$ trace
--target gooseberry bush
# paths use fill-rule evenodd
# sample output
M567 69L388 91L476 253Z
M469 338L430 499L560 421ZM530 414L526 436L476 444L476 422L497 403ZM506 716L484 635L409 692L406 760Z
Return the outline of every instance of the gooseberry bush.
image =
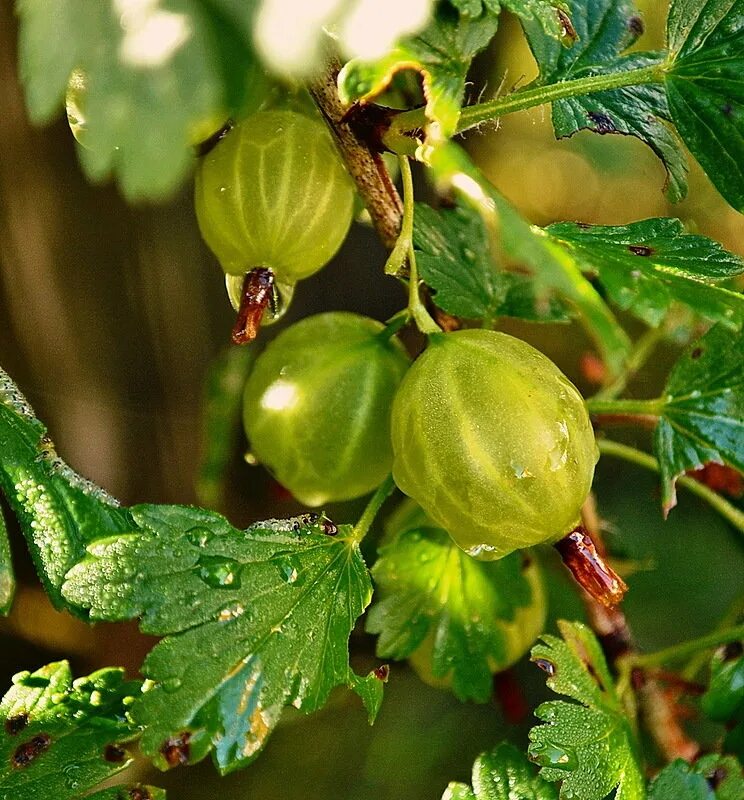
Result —
M270 0L163 0L159 2L18 0L20 70L30 119L45 124L66 107L82 168L92 181L114 180L129 201L161 201L193 177L195 210L201 234L221 268L236 318L231 340L250 354L216 364L209 405L204 475L213 489L223 480L233 427L242 421L251 454L308 512L239 529L216 511L186 505L122 504L67 466L13 379L0 368L0 488L24 535L44 589L56 608L91 623L138 620L142 632L159 638L135 678L112 666L76 680L64 660L19 673L1 703L0 799L163 798L127 768L146 759L163 771L211 758L220 774L245 768L263 751L288 707L316 713L340 686L356 692L373 723L400 662L407 660L421 680L473 703L487 703L513 664L528 654L558 698L539 703L527 741L516 734L476 759L470 783L450 782L442 797L478 800L529 798L728 800L744 797L744 628L740 601L704 635L647 653L637 647L622 605L633 567L617 534L602 540L602 494L591 489L599 457L657 473L661 515L696 496L721 516L734 536L744 533L741 480L744 462L744 298L738 288L744 259L671 217L607 226L572 220L535 226L486 178L466 132L498 136L496 121L512 112L545 106L558 139L584 131L638 138L662 160L670 202L686 198L689 164L697 162L727 204L744 213L744 0L670 0L663 48L645 49L643 18L631 0L425 0L283 3ZM325 266L343 244L355 217L373 225L390 255L378 274L405 287L408 303L385 322L331 308L288 326L282 318L307 279ZM595 351L590 360L597 392L585 397L549 358L522 338L497 330L507 318L537 323L562 338L583 327ZM513 89L479 86L473 59L492 60L494 36L507 15L519 23L538 70L534 81ZM678 353L660 395L634 397L626 387L664 342ZM15 585L5 524L0 515L0 607L11 614ZM549 603L568 592L585 603L582 619L557 619ZM357 519L335 519L329 505L367 497ZM376 637L376 658L357 658L354 649L366 635ZM623 429L650 431L647 450L630 445ZM556 579L558 555L574 581Z

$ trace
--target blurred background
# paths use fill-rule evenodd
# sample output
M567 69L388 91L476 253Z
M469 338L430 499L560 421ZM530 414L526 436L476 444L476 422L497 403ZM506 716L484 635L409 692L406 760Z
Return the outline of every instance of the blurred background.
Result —
M60 454L76 469L128 504L141 501L193 503L201 448L203 383L210 364L226 346L233 318L218 265L199 238L189 186L165 205L132 207L124 203L113 185L93 187L83 180L65 118L42 130L29 126L17 77L16 26L11 3L2 3L0 15L0 363L18 383L50 431ZM499 690L515 704L462 705L446 692L424 686L404 664L394 666L379 721L370 729L358 700L338 691L327 709L308 719L290 710L259 761L240 774L219 780L210 764L145 778L171 789L174 800L246 797L370 800L437 798L449 779L468 780L472 758L505 737L522 744L533 721L530 711L545 695L543 675L529 663L521 663ZM744 255L744 218L726 205L696 166L692 171L689 200L671 208L662 194L664 170L652 152L634 139L583 133L567 141L554 141L547 108L513 115L471 136L468 145L492 181L535 223L569 220L616 224L651 216L678 215L690 227ZM641 647L655 648L711 630L744 591L742 541L711 510L683 492L668 522L661 521L655 477L610 461L600 464L595 487L613 546L624 562L631 590L625 607ZM0 622L0 677L5 688L14 672L68 656L77 675L108 664L122 664L134 675L153 640L138 634L134 625L87 626L53 610L40 589L19 534L11 520L12 543L20 585L13 614ZM299 285L287 322L322 310L349 309L385 320L406 302L400 285L381 274L385 254L370 228L356 223L342 251L324 271ZM221 509L237 526L299 510L260 469L245 464L243 440L236 441ZM527 84L536 72L515 20L507 18L490 50L475 65L471 99ZM502 325L546 351L586 393L593 390L578 366L591 346L578 326L545 327L511 322ZM630 387L637 396L656 396L677 351L666 343ZM580 604L560 569L549 562L551 617L581 618ZM665 3L639 2L645 13L644 50L662 44ZM353 656L362 666L373 663L374 640L357 631L353 639ZM359 503L328 509L333 519L351 522L359 512Z

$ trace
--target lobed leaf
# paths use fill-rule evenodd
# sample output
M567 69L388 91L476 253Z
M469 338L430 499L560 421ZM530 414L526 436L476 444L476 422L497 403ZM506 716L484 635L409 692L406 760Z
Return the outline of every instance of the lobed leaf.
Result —
M20 20L19 60L29 113L34 122L45 123L60 111L72 70L79 70L86 76L87 90L85 99L86 147L80 150L82 165L94 181L116 171L124 195L131 200L164 198L178 186L194 161L190 143L196 131L212 119L216 127L234 110L241 109L263 79L252 55L251 30L255 0L164 0L158 3L87 2L83 0L19 0L17 7Z
M582 275L575 257L569 250L551 239L543 229L530 225L483 176L462 150L451 142L436 149L431 158L432 170L437 180L452 187L460 198L481 216L497 249L499 264L527 267L533 274L534 291L538 297L555 292L578 312L579 317L594 340L604 360L610 375L616 374L623 368L631 342L601 297L587 279Z
M709 754L698 759L693 765L681 759L676 760L664 768L649 785L648 800L736 800L744 795L744 774L738 760L732 756L723 756L716 754Z
M455 9L445 4L440 4L436 16L424 31L416 36L404 38L385 57L373 62L349 61L339 75L339 91L342 101L347 104L370 101L385 90L396 73L411 68L422 76L426 105L426 115L429 122L428 137L435 141L452 136L455 132L465 91L466 76L473 57L487 46L497 29L497 18L485 8L479 16L460 17Z
M491 751L480 755L474 763L472 774L472 790L463 783L450 783L441 800L512 800L517 797L521 800L556 800L559 794L554 786L540 777L524 755L511 744L502 743Z
M548 673L547 684L555 692L568 696L578 702L552 701L541 704L534 713L546 724L531 728L528 756L542 766L540 774L546 781L561 782L560 797L584 800L601 800L615 788L617 800L644 800L645 789L637 742L633 728L623 709L599 643L589 628L581 623L558 622L563 639L548 635L532 649L532 660Z
M60 589L65 574L84 554L86 544L101 536L131 530L135 526L127 511L102 490L79 476L58 457L42 423L38 420L30 406L8 375L0 367L0 488L19 521L43 584L53 603L58 607L65 605Z
M741 642L718 650L711 659L711 675L708 688L701 700L702 709L709 719L726 724L727 731L724 741L724 751L734 753L740 758L744 758L744 657L741 653Z
M671 372L659 408L660 418L654 433L654 449L659 462L662 481L662 501L665 513L676 504L675 480L684 472L700 468L709 462L724 463L744 472L744 332L733 333L720 324L688 347Z
M744 0L671 0L667 23L667 36L672 62L665 76L666 93L672 118L682 139L726 200L739 211L744 211L744 83L741 78L744 71Z
M46 797L58 800L79 800L95 787L131 764L131 756L125 746L139 736L139 729L131 720L129 709L134 697L140 693L140 683L123 680L123 670L108 668L74 681L67 661L46 665L34 673L24 672L14 676L12 687L0 702L1 732L0 737L0 796L7 800L26 800L31 797ZM139 794L134 794L134 787L114 787L92 795L97 798L138 798L142 800L162 798L164 794L147 787L139 787Z
M569 319L568 309L552 294L536 292L533 281L526 274L500 269L494 260L487 228L482 218L472 207L459 203L456 208L438 211L420 202L415 210L413 238L420 275L433 292L436 304L449 314L469 319L479 319L489 326L499 316L514 316L536 321L565 321Z
M662 64L665 55L661 52L643 52L623 53L643 33L643 22L633 0L568 0L569 13L578 39L569 49L562 48L534 22L527 21L523 23L530 46L540 69L538 84L552 84L585 77L639 70ZM672 119L661 78L654 81L560 99L553 103L552 116L555 133L558 138L568 137L585 128L599 134L618 134L634 136L649 146L663 162L667 173L667 192L674 202L685 197L687 165L677 138L667 123Z
M451 681L452 690L459 699L487 702L492 695L492 673L495 667L509 663L513 658L511 638L520 636L516 616L521 609L537 601L523 571L523 558L517 553L495 562L476 561L458 548L445 530L425 524L399 531L383 544L372 572L379 597L367 616L366 631L378 635L377 655L384 658L405 659L430 642L432 650L423 653L434 678Z
M345 535L325 536L322 523L304 519L260 523L245 531L237 530L217 514L187 507L139 506L130 510L141 531L94 542L84 560L70 571L63 590L69 601L90 609L92 619L116 620L140 617L143 632L166 636L149 654L142 669L152 686L136 702L131 713L145 728L141 747L163 767L197 761L211 750L216 764L223 774L250 762L262 749L287 704L308 713L322 707L334 686L352 686L366 703L372 720L381 702L382 682L375 677L360 678L349 669L348 638L355 623L370 601L372 587L356 542Z
M547 227L548 234L574 254L585 273L596 274L611 299L623 310L629 310L653 327L659 325L674 302L683 303L701 316L737 328L744 326L744 295L720 285L744 273L744 259L727 251L718 243L706 237L687 233L679 219L654 218L619 226L599 226L571 223L557 223Z

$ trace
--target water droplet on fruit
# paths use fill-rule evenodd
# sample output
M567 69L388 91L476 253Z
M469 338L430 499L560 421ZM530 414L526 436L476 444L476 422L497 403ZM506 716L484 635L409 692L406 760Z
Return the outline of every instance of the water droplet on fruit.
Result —
M530 478L534 477L533 473L523 464L519 462L513 460L510 464L512 470L514 475L517 479L521 479Z
M220 556L202 556L198 562L198 575L206 584L213 588L238 589L241 583L240 576L241 565L233 559Z

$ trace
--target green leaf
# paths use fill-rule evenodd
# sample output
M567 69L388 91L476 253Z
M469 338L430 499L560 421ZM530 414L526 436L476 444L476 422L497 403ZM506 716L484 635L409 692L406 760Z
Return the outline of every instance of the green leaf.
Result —
M100 783L126 768L131 762L131 757L125 746L139 735L139 730L130 718L129 709L134 697L141 691L137 681L124 681L123 670L108 668L74 681L67 661L46 665L34 673L24 672L14 676L13 686L0 702L0 719L2 726L0 737L0 796L6 800L27 800L32 797L77 800ZM92 796L101 798L134 797L128 787L124 795L120 786ZM150 793L141 797L157 798L165 795Z
M535 711L536 716L547 724L535 726L530 732L529 757L541 765L541 776L548 781L561 781L560 798L574 797L583 800L601 800L615 788L617 800L643 800L645 793L637 741L630 721L625 714L599 643L590 629L581 623L571 623L561 620L558 624L563 640L547 634L532 650L532 660L548 672L547 684L554 691L578 702L552 701L541 704Z
M251 53L251 26L255 0L164 0L158 3L87 2L83 0L19 0L17 6L20 19L20 66L30 117L37 123L49 122L60 110L71 73L78 68L86 75L88 87L85 99L86 147L80 154L87 173L96 180L115 170L123 192L129 199L162 198L177 188L194 160L190 145L194 132L208 120L223 118L245 105L247 93L254 92L262 78Z
M309 713L323 706L332 688L342 684L358 689L373 719L382 694L370 690L371 681L355 677L348 663L348 639L353 626L370 601L372 590L369 575L356 543L344 529L338 537L323 534L323 524L301 519L260 523L241 532L217 514L193 508L145 505L130 509L141 532L93 542L85 559L71 570L63 591L70 601L90 609L92 619L119 620L140 617L143 632L166 636L148 655L142 671L153 684L132 708L135 719L145 727L142 749L164 767L198 760L210 750L220 771L229 772L249 762L260 752L287 704Z
M496 667L504 667L513 660L512 639L519 638L519 630L510 631L509 623L518 623L515 616L520 609L540 600L533 597L533 588L524 573L522 555L517 553L495 562L476 561L458 548L446 531L430 524L423 527L405 528L383 544L372 572L379 597L367 616L367 631L378 635L377 655L384 658L406 659L423 646L429 645L424 654L434 678L451 681L452 690L459 699L486 702L492 697L492 673ZM539 582L534 582L534 589L542 591ZM535 636L542 626L538 618Z
M452 187L461 199L481 215L489 232L490 239L498 245L499 263L530 268L533 273L533 280L538 297L554 291L575 308L602 355L610 375L618 374L622 369L630 349L630 341L603 300L591 284L582 274L572 253L549 237L543 229L529 224L482 175L462 149L451 143L436 148L431 157L432 172L437 180Z
M690 764L681 759L676 760L664 768L650 784L648 796L649 800L737 800L744 795L744 775L737 759L731 756L723 756L716 754L710 754L700 758L695 764Z
M443 795L442 800L512 800L517 797L521 800L557 800L558 793L555 787L535 773L534 768L523 754L510 744L502 743L491 751L480 755L476 760L473 767L472 778L473 792L465 784L451 783Z
M744 295L718 285L744 273L744 259L727 251L718 243L706 237L687 233L679 219L655 218L616 227L557 222L546 229L551 237L569 249L576 257L584 272L596 274L611 298L622 310L629 310L653 327L659 325L674 301L683 303L702 316L738 328L744 324Z
M725 463L744 472L744 332L733 333L721 325L717 325L701 338L690 345L671 371L659 409L660 419L654 434L654 449L660 465L663 507L666 513L676 504L675 482L678 476L689 470L698 469L710 462Z
M255 359L255 353L251 348L231 346L223 351L211 365L207 376L204 395L202 450L196 486L196 494L200 503L211 508L218 507L222 502L226 472L237 442L238 431L242 429L242 399L246 380Z
M0 367L0 487L20 523L39 574L52 601L58 607L65 605L60 589L65 574L84 554L86 544L98 537L132 529L134 525L127 511L102 490L80 477L58 457L42 423L37 419L28 403L7 374Z
M725 199L739 211L744 211L744 85L741 77L744 72L744 26L742 20L744 0L673 0L670 6L667 27L668 45L674 59L666 74L666 91L671 114L678 131L687 146Z
M503 8L526 20L532 20L541 25L547 36L562 40L571 36L572 30L567 15L567 4L561 0L504 0L451 0L452 5L459 10L460 14L465 17L479 17L484 10L490 11L496 17Z
M415 212L413 238L420 276L433 291L436 304L449 314L469 319L478 319L489 325L499 316L515 316L537 321L564 321L569 319L567 310L555 296L536 296L533 282L526 275L499 269L493 259L487 228L481 216L471 207L460 203L455 209L438 211L422 203L417 203Z
M709 719L726 724L727 731L724 741L724 750L744 758L744 656L737 645L730 646L717 650L712 658L710 683L706 692L701 699L702 709Z
M0 614L7 615L11 609L16 586L9 541L8 534L2 509L0 507Z
M342 101L346 104L369 101L385 90L397 72L414 68L422 76L426 101L426 115L429 122L427 136L434 141L452 136L455 132L464 95L466 78L473 57L487 46L497 29L497 18L485 10L479 17L461 19L456 10L446 4L440 4L436 17L424 31L416 36L402 39L396 47L380 60L373 62L349 61L339 74L339 90Z
M633 0L568 0L569 13L578 38L571 48L562 48L534 22L525 21L524 27L531 48L540 69L539 85L548 85L581 78L648 69L664 62L664 52L639 52L623 55L624 51L633 44L643 30L643 24ZM552 108L553 125L557 138L568 137L585 128L600 134L621 134L634 136L648 145L663 162L667 172L667 191L673 202L682 199L686 193L687 166L676 136L667 124L671 118L660 73L658 79L603 91L578 95L555 101Z

